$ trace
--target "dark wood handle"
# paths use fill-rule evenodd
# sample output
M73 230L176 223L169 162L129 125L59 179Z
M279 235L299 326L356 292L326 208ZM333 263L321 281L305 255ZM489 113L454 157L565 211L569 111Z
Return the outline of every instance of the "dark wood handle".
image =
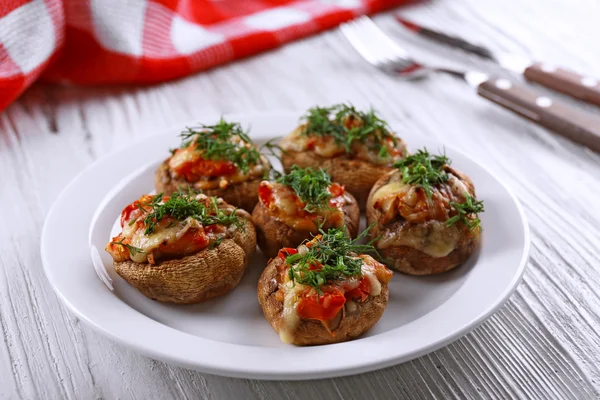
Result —
M477 89L479 95L488 99L543 126L584 145L595 151L600 152L600 117L570 107L544 96L540 96L533 91L523 86L518 85L505 79L498 79L492 78L480 84Z
M524 76L530 81L535 82L547 87L564 93L579 99L595 105L600 106L600 81L591 77L586 77L575 72L545 64L540 63L536 63L528 67L524 72Z

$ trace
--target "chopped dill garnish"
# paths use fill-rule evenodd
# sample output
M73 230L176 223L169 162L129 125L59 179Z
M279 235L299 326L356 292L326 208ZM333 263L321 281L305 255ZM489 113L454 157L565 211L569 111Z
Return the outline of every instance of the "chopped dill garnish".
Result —
M302 133L306 135L331 136L337 144L342 145L347 153L352 153L352 144L357 141L364 143L372 150L377 151L380 158L387 159L390 155L386 145L387 140L391 140L394 146L397 144L397 139L390 131L387 122L378 117L373 109L366 112L358 111L353 105L337 104L329 107L318 107L310 108L302 118L305 124Z
M123 247L127 248L131 255L134 256L139 253L146 253L140 248L122 242L126 239L122 239L121 241L114 241L109 244L114 244L123 246Z
M201 152L204 159L215 160L229 161L236 165L243 173L247 173L251 166L258 164L261 158L260 152L253 144L247 133L244 132L239 123L227 122L222 118L216 125L202 125L192 128L188 127L185 131L181 133L182 143L181 148L185 148L195 144L197 150Z
M446 221L447 226L451 226L458 222L462 222L471 230L477 230L481 228L480 224L481 222L478 216L478 213L484 212L483 201L477 201L474 197L467 193L465 195L465 202L463 203L450 202L450 205L459 213Z
M443 167L450 164L451 160L444 155L431 155L426 148L394 163L393 166L401 171L402 175L402 181L407 184L415 185L423 189L431 201L432 198L432 188L437 184L447 182L449 178L448 174L444 171Z
M149 235L155 232L157 224L165 218L169 217L178 221L182 221L190 217L197 220L204 226L216 224L241 226L243 223L236 214L235 210L229 214L222 209L218 207L217 198L213 197L207 206L202 202L197 200L194 195L178 192L174 192L168 200L163 202L164 197L162 193L158 194L152 198L151 202L143 205L145 207L151 207L152 211L147 214L144 219L145 229L145 235Z
M320 286L350 277L362 275L363 260L357 257L361 253L376 252L373 240L366 244L358 244L359 240L366 236L373 225L371 225L355 239L351 239L346 233L344 228L332 228L326 232L320 228L321 238L312 245L305 254L296 253L285 258L285 263L290 266L288 273L290 278L293 282L313 287L318 293L322 293Z
M327 205L328 201L332 196L328 189L332 183L330 175L324 170L320 168L316 169L310 168L301 168L296 165L294 165L288 174L282 176L275 181L291 188L302 201L306 204L304 209L309 212L313 212Z

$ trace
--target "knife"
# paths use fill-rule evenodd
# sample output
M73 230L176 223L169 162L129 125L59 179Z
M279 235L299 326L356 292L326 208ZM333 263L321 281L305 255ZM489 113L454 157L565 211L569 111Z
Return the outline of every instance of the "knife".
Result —
M506 69L521 74L528 80L542 85L546 87L566 94L589 103L600 106L600 81L592 77L582 75L570 70L549 64L538 62L533 62L521 56L510 54L495 54L490 50L482 45L474 44L462 38L446 34L405 19L399 15L395 15L396 20L411 31L419 35L464 51L494 62Z

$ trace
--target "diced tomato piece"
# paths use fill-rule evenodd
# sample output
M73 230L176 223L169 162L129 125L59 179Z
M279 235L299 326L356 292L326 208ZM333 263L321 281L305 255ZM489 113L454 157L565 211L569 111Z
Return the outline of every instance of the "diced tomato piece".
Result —
M198 248L203 248L207 246L208 244L208 237L202 232L199 231L201 230L196 230L191 239L194 245L200 247Z
M297 312L300 317L306 319L314 319L324 321L330 320L336 316L345 303L346 299L342 292L333 288L331 291L326 292L321 295L314 294L310 296L302 298L297 305Z
M154 196L150 195L143 195L137 200L130 204L122 210L120 221L121 227L124 227L125 223L129 222L134 218L139 218L146 211L150 211L150 207L143 205L150 203ZM164 196L162 200L166 201L171 197L169 196ZM145 211L141 211L144 209Z
M200 158L195 160L182 163L175 170L175 172L184 177L189 182L193 182L198 180L202 177L208 177L225 176L233 174L237 168L233 163L228 161L210 160Z
M122 210L120 222L122 228L126 222L130 221L134 217L138 218L143 212L141 209L143 204L149 203L152 199L153 196L149 195L143 195L137 200L130 204ZM164 201L168 200L167 196Z
M278 251L278 256L281 260L285 261L286 257L290 255L297 254L298 252L299 251L295 248L283 248Z
M306 144L306 148L309 150L313 150L315 148L317 140L315 139L317 138L309 138Z
M336 183L332 183L329 187L329 191L333 197L336 197L343 196L345 189L343 185L340 185Z
M258 194L261 201L268 209L270 206L274 201L273 189L269 183L265 181L263 181L260 185L258 190Z
M123 209L123 210L121 214L120 223L121 227L124 227L125 223L129 220L132 212L136 210L138 210L138 204L140 204L139 200L137 200L132 203Z
M204 226L204 228L207 233L211 233L217 230L218 225L214 224L215 225L210 225Z

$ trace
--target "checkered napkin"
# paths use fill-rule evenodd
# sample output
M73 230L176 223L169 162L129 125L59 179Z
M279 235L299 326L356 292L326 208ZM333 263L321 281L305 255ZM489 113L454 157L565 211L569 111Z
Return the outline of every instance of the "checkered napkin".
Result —
M276 47L286 42L330 28L359 14L370 13L406 3L410 0L307 0L303 1L281 0L0 0L0 112L36 80L41 77L46 81L81 84L130 83L146 83L162 81L179 77Z

